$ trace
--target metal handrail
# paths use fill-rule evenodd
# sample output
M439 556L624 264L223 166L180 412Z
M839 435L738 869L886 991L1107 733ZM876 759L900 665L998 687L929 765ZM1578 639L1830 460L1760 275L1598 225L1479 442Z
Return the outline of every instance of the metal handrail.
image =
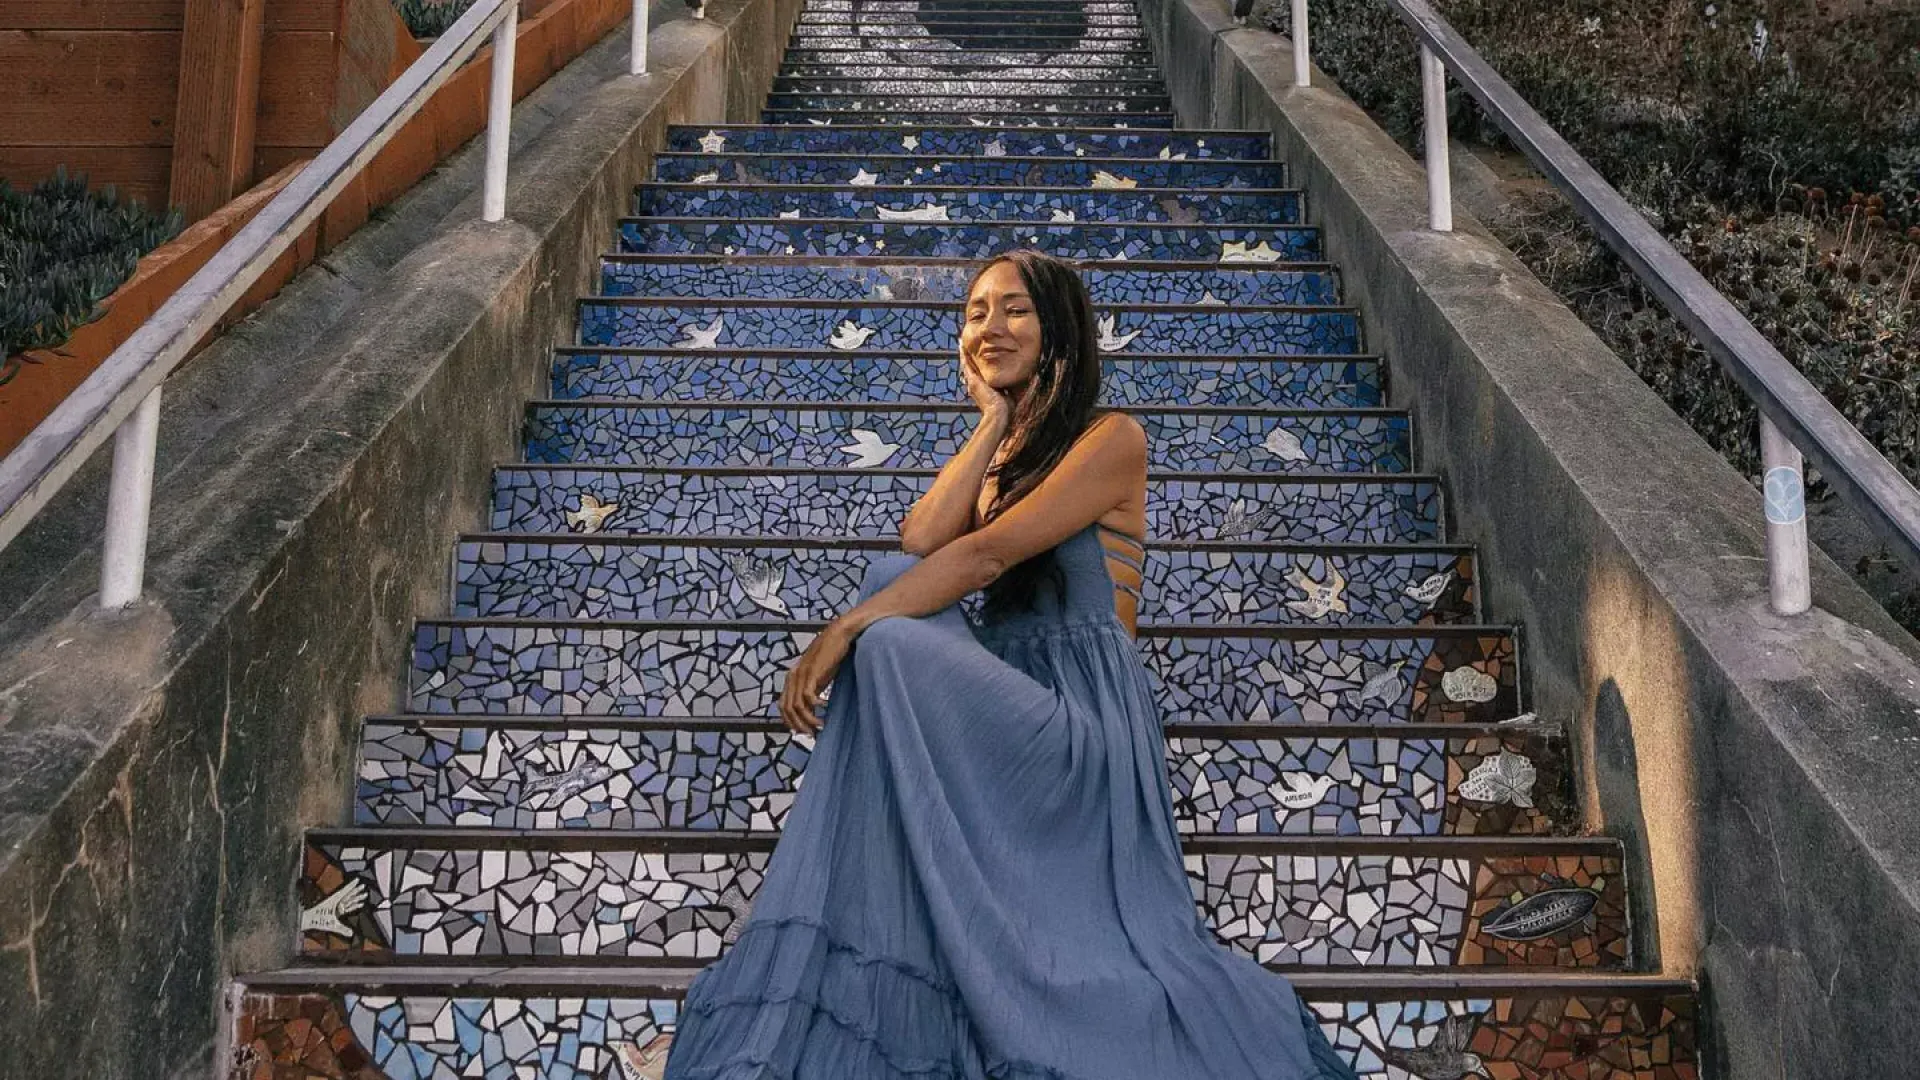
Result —
M143 585L161 385L194 347L429 100L491 38L493 44L482 199L483 221L503 219L519 0L477 0L467 11L168 299L0 463L0 549L10 543L111 434L116 442L108 506L99 601L103 608L120 608L138 599ZM629 73L646 75L647 0L634 0Z
M1419 38L1425 119L1430 228L1445 232L1452 228L1444 79L1450 72L1540 171L1553 181L1603 239L1757 405L1761 414L1763 488L1772 608L1783 614L1797 614L1811 607L1801 454L1811 458L1829 484L1911 563L1920 568L1920 493L1758 330L1595 171L1425 0L1384 0ZM1291 0L1294 82L1303 88L1311 84L1306 0Z

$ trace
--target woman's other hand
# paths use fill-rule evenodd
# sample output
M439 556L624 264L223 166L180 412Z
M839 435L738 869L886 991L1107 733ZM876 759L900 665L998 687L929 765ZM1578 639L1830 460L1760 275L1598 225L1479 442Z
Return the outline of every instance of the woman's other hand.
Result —
M838 620L827 624L814 638L790 670L781 695L779 709L784 726L797 734L814 735L825 725L818 712L824 704L826 694L851 646L852 637Z

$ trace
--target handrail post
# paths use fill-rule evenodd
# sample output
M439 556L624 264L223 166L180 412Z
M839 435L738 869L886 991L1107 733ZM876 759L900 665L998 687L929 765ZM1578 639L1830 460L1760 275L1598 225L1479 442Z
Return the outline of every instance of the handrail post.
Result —
M1445 88L1446 73L1442 61L1424 41L1420 47L1420 65L1423 91L1425 164L1428 184L1430 228L1436 231L1447 232L1452 230L1449 151Z
M505 217L506 178L508 159L517 30L518 0L509 0L505 15L494 29L488 105L488 120L483 191L483 221L496 223Z
M632 34L629 73L636 76L647 74L647 41L649 33L649 0L633 0L632 11Z
M1297 88L1311 86L1308 14L1308 0L1291 0L1291 37L1293 57L1294 84Z
M1764 504L1767 523L1767 551L1771 607L1778 615L1798 615L1811 608L1809 554L1805 515L1803 460L1800 450L1763 414L1760 420Z
M139 599L143 588L159 418L160 388L154 387L116 431L111 473L100 583L99 607L110 610L124 608Z

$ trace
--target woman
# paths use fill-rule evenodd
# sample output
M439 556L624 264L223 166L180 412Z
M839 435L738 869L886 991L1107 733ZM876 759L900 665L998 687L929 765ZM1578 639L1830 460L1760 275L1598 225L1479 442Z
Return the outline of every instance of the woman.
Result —
M1182 865L1156 708L1132 639L1139 597L1147 458L1144 430L1125 414L1098 411L1100 367L1091 299L1069 264L1024 250L991 260L971 282L959 348L963 379L981 420L901 526L903 553L876 561L855 606L818 633L788 676L779 709L790 730L819 737L750 918L730 951L692 981L666 1066L666 1080L1348 1080L1352 1077L1284 980L1220 945L1199 917ZM971 626L957 602L978 589L987 593L982 627Z

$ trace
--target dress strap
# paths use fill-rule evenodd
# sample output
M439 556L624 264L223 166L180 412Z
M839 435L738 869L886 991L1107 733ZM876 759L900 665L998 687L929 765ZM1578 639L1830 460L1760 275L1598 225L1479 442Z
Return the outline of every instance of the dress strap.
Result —
M1144 578L1144 564L1145 548L1142 541L1120 530L1096 522L1094 526L1104 534L1118 538L1132 550L1132 554L1111 550L1101 544L1103 556L1130 567ZM1115 578L1114 585L1138 600L1143 598L1139 587Z

